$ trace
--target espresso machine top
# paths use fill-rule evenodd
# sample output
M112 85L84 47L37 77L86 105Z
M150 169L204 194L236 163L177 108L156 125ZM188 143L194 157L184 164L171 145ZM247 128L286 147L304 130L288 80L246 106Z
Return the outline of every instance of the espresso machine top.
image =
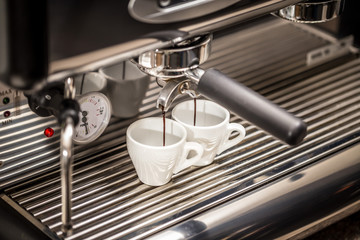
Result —
M310 26L297 23L320 23L330 21L339 16L344 8L345 0L284 0L199 0L59 1L0 0L0 91L2 99L0 121L0 198L29 219L50 238L80 239L153 237L160 239L194 237L229 237L230 231L236 237L283 236L286 231L275 231L286 227L289 211L300 218L290 218L293 223L306 222L306 215L290 204L298 200L309 208L329 212L324 206L337 210L336 199L346 204L356 196L358 166L356 154L359 148L358 107L359 101L358 74L360 64L352 41L359 35L350 28L336 37L320 29L330 27L337 33L343 30L341 20L329 25ZM189 96L196 97L201 95L223 105L231 111L231 121L238 122L245 126L247 135L243 143L216 157L214 164L203 168L191 168L175 176L168 185L156 188L143 185L139 182L126 149L125 134L127 126L136 119L160 115L160 108L170 110L177 101ZM143 85L127 93L117 94L126 87L117 85L110 71L113 67L125 79L130 70L139 71ZM104 112L101 116L101 130L93 132L90 128L92 112L81 109L94 99L100 103L99 108L92 106L92 110ZM135 107L128 102L139 91L144 99ZM119 102L136 110L123 118ZM84 93L83 89L97 87L96 92ZM320 190L327 202L321 198L312 199ZM277 218L272 215L262 216L273 209ZM93 86L83 84L93 78ZM336 175L338 168L342 174Z
M1 28L4 33L1 43L2 49L7 49L8 53L3 53L1 60L6 68L1 70L1 79L9 85L24 90L33 88L35 83L39 84L44 77L49 81L56 81L80 73L90 71L135 57L148 50L167 47L190 37L224 28L230 27L234 24L260 16L299 2L298 0L289 0L285 1L273 0L264 1L232 0L223 1L220 5L215 1L203 0L181 1L170 1L166 3L162 1L100 1L39 1L35 4L24 1L2 1L3 17L9 20L2 22L3 26ZM23 29L23 31L12 31L8 29ZM10 80L15 74L17 80ZM150 12L140 11L148 8ZM181 18L176 16L187 16ZM12 55L11 59L6 57ZM25 60L24 55L28 56Z

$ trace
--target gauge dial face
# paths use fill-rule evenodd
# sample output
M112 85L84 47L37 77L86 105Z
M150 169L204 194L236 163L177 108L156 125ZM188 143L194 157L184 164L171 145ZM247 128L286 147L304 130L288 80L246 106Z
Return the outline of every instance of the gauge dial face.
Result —
M107 126L109 122L111 115L111 107L110 102L107 97L103 94L98 92L89 92L89 93L82 95L78 100L80 107L79 122L75 129L75 133L73 139L76 144L85 144L95 140L101 135Z

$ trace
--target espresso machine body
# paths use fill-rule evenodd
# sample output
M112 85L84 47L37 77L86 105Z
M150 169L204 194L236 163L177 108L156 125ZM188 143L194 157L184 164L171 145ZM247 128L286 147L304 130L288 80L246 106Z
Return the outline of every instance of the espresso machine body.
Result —
M0 0L0 198L1 224L0 235L2 239L17 239L20 235L35 239L216 239L224 238L241 239L301 239L359 210L360 202L360 110L360 61L358 57L359 35L358 1L352 0L309 1L289 0L228 0L220 1L204 0L54 1ZM181 59L188 69L217 69L234 81L234 90L238 87L237 82L270 103L254 105L253 110L263 109L254 119L235 107L231 109L231 121L241 123L248 133L243 142L217 156L211 165L203 167L192 167L174 175L170 183L160 187L151 187L140 183L126 148L126 128L138 118L160 116L159 99L172 87L177 90L184 82L190 86L188 92L198 94L200 84L184 69L175 80L173 69L169 69L165 79L163 68L151 64L154 59L146 58L153 68L144 69L147 63L139 64L139 58L181 48L204 36L213 41L202 62L197 58ZM141 91L141 98L132 115L122 116L118 107L97 139L78 145L64 140L69 120L75 128L78 111L77 99L86 96L85 88L106 95L113 106L134 106L132 98L135 94L115 95L114 79L100 76L104 70L115 66L120 68L121 81L126 79L125 66L136 69L143 80L130 91ZM270 128L283 128L273 125L281 114L290 114L299 131L288 131L301 135L292 145ZM169 102L167 118L176 103L190 97L178 91ZM275 106L280 111L258 122L256 118L264 118L262 112ZM224 99L222 91L219 98L208 97L220 103ZM40 97L53 100L51 104L43 104ZM225 102L238 97L229 93ZM70 153L69 159L63 155L64 149Z

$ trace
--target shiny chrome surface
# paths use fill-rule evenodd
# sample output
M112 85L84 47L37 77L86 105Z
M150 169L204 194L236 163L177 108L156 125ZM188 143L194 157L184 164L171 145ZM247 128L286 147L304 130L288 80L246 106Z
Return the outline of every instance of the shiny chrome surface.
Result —
M175 99L182 96L184 94L188 94L190 97L195 98L200 97L200 95L197 91L197 85L193 82L189 80L186 78L179 78L179 79L168 81L164 85L158 96L156 103L156 107L159 108L163 107L165 112L167 112Z
M72 201L73 163L74 159L73 146L73 138L75 129L75 125L73 120L71 117L67 117L65 121L61 125L60 152L61 181L61 201L62 205L61 209L62 213L62 225L61 229L65 236L72 235ZM76 91L73 78L68 78L65 80L64 99L74 99Z
M65 80L65 81L64 98L67 99L75 99L76 91L74 79L71 77L70 77Z
M62 80L69 76L73 76L77 74L95 70L101 67L108 66L136 57L145 52L157 49L169 47L176 43L183 41L186 38L203 34L206 32L210 32L215 31L233 24L238 23L260 16L271 13L277 10L299 2L302 0L267 0L265 1L252 1L245 5L239 8L234 8L220 16L213 16L206 20L208 21L197 22L190 24L186 24L178 28L172 30L181 32L184 36L164 41L155 38L137 39L110 47L91 52L86 53L72 57L56 60L50 63L49 70L49 76L48 81L50 82Z
M180 42L172 48L162 49L157 49L153 51L149 51L142 54L138 57L132 60L141 70L148 74L157 78L157 82L163 87L159 94L156 105L158 108L163 106L165 111L168 111L172 102L178 97L187 92L192 97L200 95L196 91L200 78L204 74L204 70L198 68L200 64L202 64L209 58L211 51L212 34L206 34Z
M148 237L200 216L219 207L234 203L239 199L249 198L263 187L271 186L278 179L297 179L296 171L305 171L304 167L323 162L321 169L326 169L323 174L332 174L336 169L327 169L327 158L346 150L356 151L360 141L360 60L350 56L323 70L306 65L307 52L327 45L335 39L321 37L315 32L310 32L287 22L274 19L253 27L219 37L214 39L213 54L203 67L216 67L231 77L240 81L296 115L304 119L308 125L308 134L303 143L296 147L290 148L232 113L230 122L240 122L246 129L247 135L242 143L217 156L213 164L205 167L193 167L175 175L170 183L161 187L150 187L140 182L126 150L125 133L128 125L139 118L154 116L161 116L161 111L155 108L155 103L160 90L156 82L152 82L141 107L139 117L128 119L113 118L104 134L93 143L86 146L75 146L75 154L73 180L73 235L64 239L138 239ZM26 111L21 115L19 123L0 130L0 158L5 160L2 170L0 185L13 204L26 211L61 238L61 182L58 158L58 138L47 139L41 138L42 125L52 124L53 118L39 118ZM301 183L305 177L297 181L285 181L289 187L282 188L286 193L294 184ZM353 165L344 159L344 168L355 171L358 165ZM258 224L253 231L270 229L272 227ZM264 200L264 212L267 206L264 199L252 199L259 204ZM276 200L276 195L285 196L273 191L272 197ZM292 206L293 202L288 204L283 202L283 206ZM359 193L354 191L352 196L357 197ZM340 172L339 177L347 175ZM304 176L313 176L309 173ZM19 138L23 135L29 137Z
M164 107L164 111L168 111L172 103L174 102L176 98L180 97L184 94L188 94L191 98L197 98L202 95L197 91L197 87L201 77L204 73L204 70L200 68L195 68L197 69L192 69L184 72L185 76L174 80L169 81L169 79L163 81L159 78L157 78L157 82L162 88L158 96L156 104L156 108Z
M352 204L345 208L354 207L353 211L360 210L360 195L357 188L360 184L359 174L360 170L360 144L350 149L317 164L311 165L303 170L294 172L290 176L275 182L265 188L261 188L249 195L244 195L218 207L208 211L151 237L148 239L222 239L230 236L235 239L264 239L265 234L267 239L287 239L292 238L309 229L311 226L305 229L297 230L298 226L294 226L296 222L311 223L319 218L318 211L323 211L322 215L327 217L337 210L341 210L338 214L343 212L344 198ZM255 184L262 185L263 178L259 177ZM292 230L291 234L282 235ZM271 208L271 214L268 213Z
M275 14L280 17L292 21L302 23L313 23L326 22L331 20L337 17L342 13L345 0L309 0L289 6L285 8L278 10Z
M130 0L128 8L131 16L138 20L142 22L151 23L169 23L187 20L205 15L225 8L242 0L224 0L220 1L208 0L194 0L185 2L181 2L173 5L172 6L171 1L158 1L136 0Z
M209 58L211 51L211 43L212 37L211 33L206 35L203 35L180 42L176 45L174 47L162 49L156 49L152 51L145 52L138 57L133 60L137 65L140 69L149 74L155 77L162 78L176 78L184 76L186 71L197 68L201 64L205 62Z
M73 144L72 140L74 133L74 125L73 120L69 117L61 127L61 133L60 154L61 176L61 202L62 210L61 208L62 214L62 230L66 235L71 234L72 228L72 210L71 212L72 206L72 179L73 171L72 167L74 158L73 151Z

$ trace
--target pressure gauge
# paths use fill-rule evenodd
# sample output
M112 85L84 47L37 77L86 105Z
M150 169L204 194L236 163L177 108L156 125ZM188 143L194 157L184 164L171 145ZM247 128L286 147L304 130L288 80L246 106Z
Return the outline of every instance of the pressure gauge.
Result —
M99 92L90 92L81 96L78 100L80 107L79 120L79 124L75 128L75 133L73 139L75 144L85 144L93 141L99 137L103 133L109 122L111 115L111 107L110 102L107 97L103 94Z

